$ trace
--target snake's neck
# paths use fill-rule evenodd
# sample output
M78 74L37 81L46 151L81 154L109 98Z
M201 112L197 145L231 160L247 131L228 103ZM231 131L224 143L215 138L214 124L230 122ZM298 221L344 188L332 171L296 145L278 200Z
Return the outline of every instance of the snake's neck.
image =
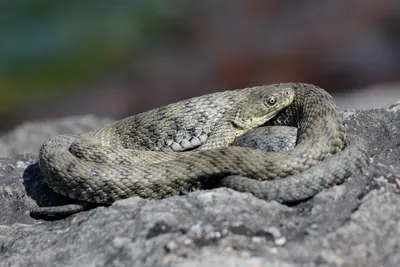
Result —
M300 84L292 84L296 94L295 99L291 105L280 113L274 119L270 121L269 125L277 125L290 126L298 128L297 149L310 149L310 147L318 149L316 144L320 144L324 147L334 147L340 150L344 147L345 139L345 130L343 120L339 109L331 95L315 86Z

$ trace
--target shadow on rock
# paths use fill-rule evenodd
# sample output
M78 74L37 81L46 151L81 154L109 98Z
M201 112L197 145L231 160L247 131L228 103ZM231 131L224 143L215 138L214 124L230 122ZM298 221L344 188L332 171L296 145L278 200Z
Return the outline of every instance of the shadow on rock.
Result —
M53 220L62 219L74 213L85 210L97 207L99 205L90 203L78 201L56 193L47 185L40 171L40 167L38 163L28 165L23 174L23 183L27 195L35 201L38 207L33 209L30 214L34 219L42 219Z

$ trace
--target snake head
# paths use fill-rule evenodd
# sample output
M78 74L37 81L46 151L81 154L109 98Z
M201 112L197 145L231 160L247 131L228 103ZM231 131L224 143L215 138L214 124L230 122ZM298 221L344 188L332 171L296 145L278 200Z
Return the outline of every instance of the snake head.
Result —
M241 131L239 135L244 133L251 129L258 127L264 124L293 102L295 95L295 91L290 87L262 86L258 86L249 91L246 100L244 100L234 116L233 123L236 128Z

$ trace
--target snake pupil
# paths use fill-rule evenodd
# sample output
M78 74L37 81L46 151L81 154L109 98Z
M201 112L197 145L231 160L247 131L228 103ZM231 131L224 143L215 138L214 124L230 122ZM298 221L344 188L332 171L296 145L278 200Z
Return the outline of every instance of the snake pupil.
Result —
M267 99L267 104L272 106L273 105L275 104L277 99L276 98L275 96L271 95L272 96L268 96Z

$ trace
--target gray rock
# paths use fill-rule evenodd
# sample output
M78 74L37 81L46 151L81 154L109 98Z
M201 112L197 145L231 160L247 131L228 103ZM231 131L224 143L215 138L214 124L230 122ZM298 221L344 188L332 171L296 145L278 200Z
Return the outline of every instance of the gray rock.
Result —
M31 124L28 131L26 125L0 139L9 154L31 151L36 153L0 158L0 200L3 205L0 214L0 266L214 266L394 266L400 266L400 197L398 193L400 181L400 102L387 109L344 112L349 132L361 134L368 142L372 160L371 166L361 174L352 177L343 184L321 192L312 198L293 206L287 206L258 199L247 193L241 193L225 188L193 192L185 196L178 196L156 201L134 198L118 201L109 207L99 207L64 218L55 218L48 220L31 218L29 211L37 205L60 205L71 201L53 193L43 181L38 167L36 152L43 140L39 135L44 132L53 134L77 131L82 125L78 118L70 120L70 128L48 125L45 132L41 124ZM101 125L104 121L91 118L90 128L95 124ZM22 137L17 137L18 131Z
M17 155L23 153L32 153L37 154L41 145L44 141L52 136L59 134L77 134L84 133L103 126L111 122L112 120L108 118L97 118L90 115L85 116L69 117L58 120L51 120L39 122L27 122L16 128L12 131L0 137L0 157L3 157Z

